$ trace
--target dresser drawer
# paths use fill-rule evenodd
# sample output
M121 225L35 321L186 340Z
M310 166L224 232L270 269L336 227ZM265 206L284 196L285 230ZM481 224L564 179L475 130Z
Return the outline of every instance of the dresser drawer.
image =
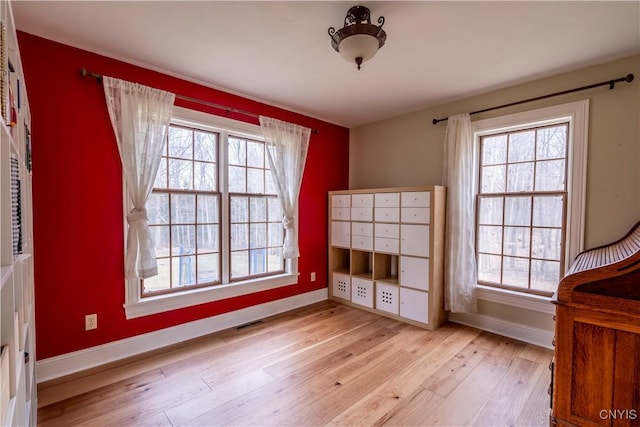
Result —
M426 207L419 207L407 208L403 207L401 211L401 221L404 223L415 223L430 224L430 208Z
M352 194L351 203L351 207L373 207L374 195L372 194Z
M397 239L399 238L399 224L383 223L375 223L375 237L379 237Z
M398 286L391 285L384 283L376 282L376 300L375 304L377 309L387 312L395 314L399 314L399 290Z
M379 252L393 254L399 254L399 241L400 240L396 239L377 237L375 239L374 251Z
M396 207L400 206L399 202L400 202L400 193L375 193L375 207Z
M373 236L352 236L351 241L351 249L357 249L361 250L372 251L373 249Z
M423 192L403 192L401 195L401 207L430 207L430 191L425 191Z
M375 207L375 222L399 222L400 216L400 209L397 207L386 208L380 207L381 208Z
M363 208L359 208L351 207L351 221L373 221L373 208L369 207Z
M349 275L341 273L336 273L334 272L332 276L332 292L333 296L347 300L350 300L351 296L351 278Z
M331 196L331 200L332 208L341 207L347 207L347 208L351 206L351 195L347 194L345 195L333 195Z
M373 236L373 223L367 222L351 222L351 234L354 236Z
M331 219L336 220L342 220L346 221L350 220L351 210L350 208L346 207L332 207L331 215Z
M373 281L364 279L357 277L353 277L351 280L351 302L368 307L373 309L374 301L374 296Z

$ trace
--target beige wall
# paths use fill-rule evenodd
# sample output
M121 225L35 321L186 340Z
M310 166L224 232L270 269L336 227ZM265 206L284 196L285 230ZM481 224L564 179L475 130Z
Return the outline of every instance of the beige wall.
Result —
M636 79L631 83L619 83L613 91L605 86L472 116L472 121L590 98L586 212L585 249L608 243L619 238L640 219L640 56L633 56L612 62L523 84L354 128L350 132L350 189L377 187L440 184L443 160L443 144L446 121L434 126L431 119L485 108L617 78L633 73ZM481 303L478 308L481 314L535 326L550 325L549 315L522 310L516 313L495 303Z

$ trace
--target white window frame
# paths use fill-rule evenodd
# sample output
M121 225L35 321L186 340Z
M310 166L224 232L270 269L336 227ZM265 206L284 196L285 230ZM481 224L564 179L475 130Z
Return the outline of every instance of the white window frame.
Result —
M586 193L589 102L589 101L589 99L557 105L509 115L472 122L472 130L475 150L479 149L480 140L482 136L530 127L542 126L569 122L569 128L567 162L567 214L565 244L564 271L566 271L575 258L584 249L584 236ZM485 286L478 284L477 295L479 299L551 314L554 312L554 307L549 303L550 297L541 296ZM479 165L476 160L474 174L478 176Z
M145 297L141 297L139 281L125 278L125 301L124 306L126 319L130 319L174 310L276 288L296 284L298 280L298 259L285 259L285 273L271 276L256 278L177 292ZM219 142L220 158L226 159L227 151L227 138L228 134L264 141L260 126L216 116L193 110L174 106L171 123L185 126L198 128L219 133ZM222 220L221 235L221 253L229 252L229 221ZM224 164L219 164L218 171L219 189L227 188L227 165L225 159ZM126 192L125 183L123 174L123 219L133 207ZM228 197L221 197L221 211L228 212ZM124 224L124 241L127 242L127 224L125 219Z

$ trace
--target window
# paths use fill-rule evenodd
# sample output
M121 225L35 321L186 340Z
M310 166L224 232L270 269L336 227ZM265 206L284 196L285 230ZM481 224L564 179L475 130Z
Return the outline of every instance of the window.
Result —
M127 284L126 318L136 317L291 284L297 281L297 260L284 260L282 253L284 234L281 206L273 184L265 147L259 127L176 107L162 159L147 205L150 229L154 240L159 274L149 279Z
M490 287L546 296L552 296L568 264L582 248L582 237L585 187L586 121L588 105L586 101L474 123L478 155L478 182L476 216L476 251L478 270L478 283Z

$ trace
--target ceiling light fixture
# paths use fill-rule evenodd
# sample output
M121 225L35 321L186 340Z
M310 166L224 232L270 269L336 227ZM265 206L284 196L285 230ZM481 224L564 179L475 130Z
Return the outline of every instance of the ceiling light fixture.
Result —
M386 34L382 27L386 19L382 16L378 19L378 26L371 24L370 17L370 10L366 7L358 5L350 8L346 15L343 28L336 31L334 27L330 27L328 30L333 48L348 62L355 62L359 70L363 62L371 59L384 44L386 40Z

